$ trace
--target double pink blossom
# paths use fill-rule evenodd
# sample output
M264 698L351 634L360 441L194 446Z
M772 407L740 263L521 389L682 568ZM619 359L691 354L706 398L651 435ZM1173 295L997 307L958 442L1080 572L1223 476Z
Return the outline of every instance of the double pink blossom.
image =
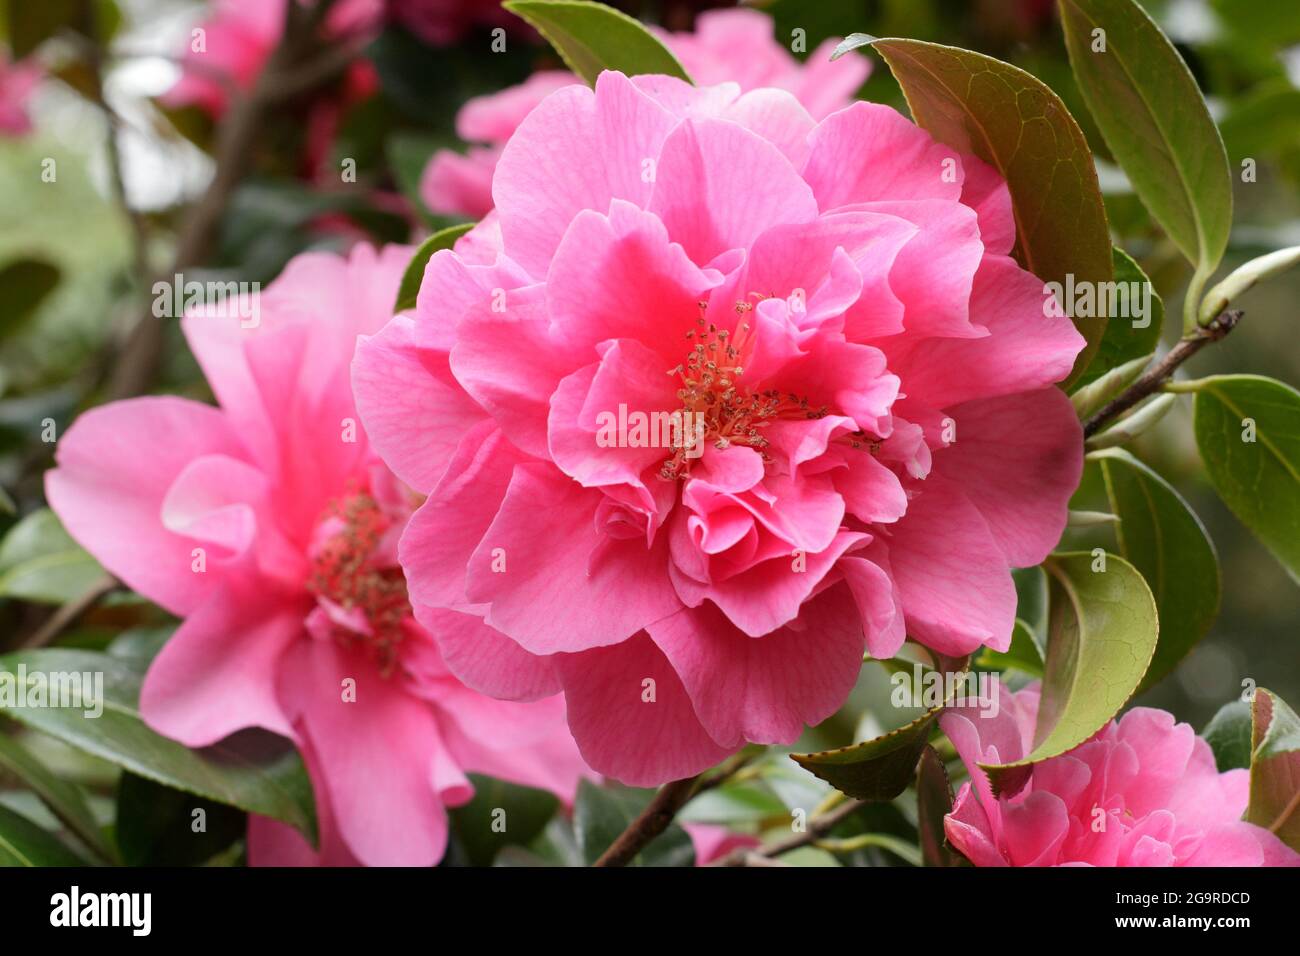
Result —
M948 841L976 866L1300 866L1300 856L1268 830L1241 820L1248 803L1249 770L1218 771L1209 744L1167 712L1139 706L1109 724L1087 742L1061 756L1034 765L1029 781L1016 794L995 796L980 765L1019 761L1032 750L1040 694L1035 686L1014 694L1003 694L996 710L980 699L946 710L939 720L972 776L963 784L944 826Z
M257 322L232 309L191 311L183 321L184 332L219 402L217 407L175 397L148 397L108 404L85 413L58 442L57 468L46 475L47 498L71 534L125 584L185 620L149 668L142 691L141 714L153 729L188 746L203 747L245 728L260 727L296 741L313 779L322 838L318 854L285 825L257 818L250 827L251 861L431 865L441 858L448 838L446 807L465 803L474 792L465 772L478 772L552 790L570 800L583 766L565 729L559 698L524 704L495 701L468 688L452 674L431 636L413 620L396 554L397 539L420 499L378 461L358 423L347 372L358 335L377 331L389 316L411 249L357 247L348 259L317 253L301 254L260 297Z
M399 317L358 349L353 378L363 419L378 452L407 484L427 495L398 544L416 615L437 638L448 666L474 688L518 701L564 692L570 729L594 769L637 786L686 777L751 742L787 744L840 707L855 682L864 652L890 658L908 635L948 656L1008 647L1017 601L1008 568L1037 564L1057 542L1082 465L1080 425L1058 387L1084 343L1068 319L1054 315L1042 282L1010 258L1016 231L1007 187L992 169L939 143L890 108L859 102L817 122L788 90L690 86L673 78L603 73L594 90L570 85L544 99L506 144L492 185L496 212L427 267L415 314ZM680 442L657 431L610 435L611 422L675 419L703 439Z

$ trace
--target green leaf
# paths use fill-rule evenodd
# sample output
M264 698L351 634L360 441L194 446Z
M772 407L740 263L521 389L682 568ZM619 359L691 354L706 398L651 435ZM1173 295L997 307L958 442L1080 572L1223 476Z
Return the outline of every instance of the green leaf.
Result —
M574 823L580 852L586 865L592 865L648 804L655 791L647 790L613 790L601 788L584 779L579 784L574 810ZM693 866L695 861L693 845L688 834L679 825L671 824L665 832L651 841L631 862L630 866Z
M948 867L957 865L953 852L947 847L944 826L944 817L951 811L953 803L953 793L944 764L934 749L928 745L923 749L919 764L916 787L919 842L925 867Z
M552 793L479 775L471 775L475 795L470 802L449 811L456 840L472 866L491 866L500 850L507 846L524 846L543 831L559 805L558 800Z
M1095 454L1113 511L1121 518L1116 532L1120 553L1143 575L1157 603L1161 637L1140 689L1149 688L1169 673L1205 635L1216 618L1220 604L1221 584L1217 556L1204 526L1178 492L1158 474L1126 451L1111 449Z
M1116 246L1112 251L1116 293L1125 289L1128 303L1127 316L1111 315L1096 354L1079 383L1079 388L1094 382L1112 370L1154 353L1160 340L1164 317L1164 305L1149 279L1135 260ZM1149 294L1149 314L1143 317L1136 317L1132 294L1133 289L1139 289L1144 302ZM1118 300L1112 296L1109 300L1113 303Z
M919 759L929 740L935 719L946 705L946 701L904 726L881 736L842 748L811 753L791 753L791 758L808 771L851 797L872 802L889 801L901 794L914 779Z
M1197 444L1211 482L1228 509L1262 541L1295 580L1300 584L1300 392L1278 381L1256 375L1222 375L1194 382L1194 428Z
M1291 848L1300 851L1300 717L1277 695L1263 688L1257 688L1252 703L1253 728L1250 779L1250 798L1245 817L1247 821L1269 829Z
M315 842L315 816L311 784L300 757L285 740L257 731L245 731L204 749L191 750L148 729L137 711L142 672L123 660L94 652L60 649L45 649L10 653L0 657L0 711L27 726L158 783L285 822ZM41 682L50 687L51 675L102 674L102 713L97 717L87 717L85 712L95 710L95 694L89 693L73 707L25 706L16 694L4 693L6 686L13 691L21 664L30 688Z
M75 785L57 777L16 740L7 734L0 733L0 768L11 774L28 787L73 834L103 861L112 861L115 855L93 815L80 789Z
M1041 566L1013 570L1012 575L1017 595L1016 618L1027 625L1034 639L1035 645L1041 658L1045 651L1048 620L1048 586L1046 574Z
M394 308L394 314L399 313L415 307L426 268L433 255L440 250L452 248L457 240L471 230L475 224L467 223L446 228L435 233L423 242L417 249L403 276Z
M115 834L124 864L131 866L191 866L203 864L244 836L247 828L247 814L232 807L165 786L128 772L121 775L117 795L117 812Z
M1084 551L1053 555L1044 565L1049 575L1051 608L1046 662L1033 749L1026 757L1012 763L984 766L995 790L1015 791L1027 777L1032 764L1060 755L1084 742L1110 721L1138 688L1157 645L1158 623L1155 601L1140 573L1122 557L1104 554L1104 571L1094 571L1102 559Z
M0 341L19 332L34 315L41 304L59 283L60 270L55 266L41 260L21 259L6 264L0 271L0 302L5 303L0 315Z
M1012 668L1035 677L1041 677L1043 673L1043 658L1031 628L1025 621L1017 619L1014 624L1011 644L1006 652L997 652L987 648L981 651L976 661L980 667L1001 670Z
M50 509L41 509L26 516L11 529L0 544L0 596L44 603L59 604L76 600L106 577L101 566L67 534L56 515Z
M1059 0L1069 57L1082 93L1110 149L1150 212L1203 277L1214 271L1226 248L1232 219L1231 181L1225 147L1193 76L1169 40L1134 0ZM1105 52L1093 52L1095 29L1104 30Z
M43 867L86 866L87 862L79 857L54 836L5 806L0 805L0 867Z
M1210 746L1215 758L1217 770L1221 773L1234 769L1241 769L1250 767L1252 748L1252 718L1250 705L1239 699L1223 705L1200 734Z
M690 82L690 77L673 54L638 21L603 4L570 0L509 0L501 5L524 19L543 35L574 73L593 86L599 73L605 70L618 70L628 75L649 74L665 74Z
M837 48L835 56L870 43L881 53L900 83L916 122L941 142L961 152L972 153L993 166L1006 180L1012 197L1017 236L1015 254L1024 267L1046 282L1102 282L1112 280L1112 247L1094 162L1083 134L1057 95L1037 78L1009 64L971 51L908 39L880 39L854 33ZM1088 367L1104 334L1105 318L1080 318L1074 320L1088 344L1078 357L1068 385Z

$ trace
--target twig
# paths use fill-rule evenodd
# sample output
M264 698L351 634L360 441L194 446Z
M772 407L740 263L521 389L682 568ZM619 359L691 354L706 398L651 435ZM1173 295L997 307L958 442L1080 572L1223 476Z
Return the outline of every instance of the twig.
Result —
M1158 362L1115 398L1110 401L1084 423L1083 430L1085 439L1095 434L1105 425L1143 400L1161 389L1179 367L1204 347L1223 338L1231 332L1242 318L1243 313L1239 311L1225 311L1208 324L1182 339Z
M625 866L652 840L666 830L677 813L694 794L698 776L665 784L657 793L651 802L596 861L592 866L599 867Z
M337 48L321 41L316 27L329 3L321 2L318 13L308 16L298 15L298 4L287 4L285 26L281 39L248 95L233 96L230 109L217 131L214 176L202 196L189 210L181 226L171 267L162 275L165 279L205 259L229 201L251 164L253 150L274 108L337 76L358 53L357 47ZM131 330L121 348L107 386L110 399L120 399L142 394L149 389L162 353L166 330L149 309L144 312Z
M807 822L806 830L779 841L757 848L739 848L709 865L714 866L754 866L753 858L768 860L819 841L836 826L864 805L863 801L851 799L837 805L826 813L815 815Z
M63 605L47 618L44 623L25 640L19 644L19 649L32 649L47 645L60 635L65 629L93 607L104 597L119 586L119 582L109 574L99 579L77 600Z

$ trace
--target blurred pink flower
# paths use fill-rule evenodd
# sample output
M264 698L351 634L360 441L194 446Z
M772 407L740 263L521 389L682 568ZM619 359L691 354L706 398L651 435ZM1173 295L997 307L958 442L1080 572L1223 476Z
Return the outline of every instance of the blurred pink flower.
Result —
M504 27L516 33L526 28L522 21L504 9L500 0L387 0L390 17L420 38L433 45L445 46L455 42L475 26Z
M603 73L594 91L574 84L552 94L526 118L505 148L494 179L495 213L428 264L415 314L397 318L358 348L352 380L373 445L405 483L429 495L402 536L399 552L417 616L438 639L449 667L473 687L512 700L565 691L569 725L590 765L634 786L688 777L749 742L786 744L837 710L855 683L864 651L890 658L908 635L949 656L1008 646L1017 601L1008 568L1037 564L1057 542L1082 465L1080 424L1058 383L1084 343L1068 320L1051 315L1043 283L1009 258L1015 234L1008 189L990 167L944 147L890 108L860 102L817 123L787 90L692 86L671 78ZM682 442L669 425L674 415L704 440Z
M29 100L42 75L39 65L30 59L12 63L5 49L0 48L0 136L13 137L25 135L31 131L32 125L27 109Z
M57 468L46 475L47 498L72 535L126 584L185 620L148 670L141 697L142 716L156 731L192 747L209 745L244 727L262 727L296 741L312 775L323 834L318 858L294 831L265 819L249 829L253 861L431 865L442 856L447 838L446 810L472 796L467 770L554 790L571 800L582 765L565 729L560 698L525 704L496 701L468 689L450 673L434 640L412 619L403 575L396 561L396 539L419 500L377 460L358 424L347 371L358 335L376 332L389 316L411 249L362 247L348 259L312 252L295 258L259 298L260 324L232 308L190 311L182 321L185 334L219 402L219 408L175 397L147 397L100 406L84 414L58 443Z
M682 824L692 842L695 853L695 865L700 867L709 865L726 856L734 850L742 848L748 849L758 847L761 842L755 835L732 831L725 826L710 824L689 824Z
M201 39L192 37L182 57L182 73L176 83L160 98L170 108L195 106L217 119L228 110L231 91L250 91L283 35L288 0L214 0L211 16L199 26ZM372 96L379 86L373 64L360 59L350 64L337 95L317 97L307 112L306 173L311 176L328 154L343 112L352 105ZM363 37L377 30L382 22L383 0L338 0L325 19L325 31L335 40L347 40Z
M773 37L773 20L756 10L729 9L706 12L698 16L696 33L653 30L676 55L697 85L706 86L735 81L743 92L762 87L776 87L792 93L817 121L849 104L871 70L869 61L854 53L832 63L829 56L838 41L827 40L813 51L804 65ZM428 209L436 214L480 219L493 207L491 181L502 147L525 117L547 95L577 78L565 71L540 72L521 85L468 101L457 117L457 134L465 141L473 144L465 155L449 149L437 150L423 173L419 192Z
M979 698L945 711L939 720L973 778L963 784L944 826L949 842L976 866L1300 866L1300 857L1266 829L1240 820L1248 802L1249 771L1236 769L1219 774L1209 744L1166 711L1136 707L1067 754L1036 764L1029 780L1016 795L995 797L980 764L1018 761L1031 751L1039 702L1037 685L1015 694L1003 693L996 710Z

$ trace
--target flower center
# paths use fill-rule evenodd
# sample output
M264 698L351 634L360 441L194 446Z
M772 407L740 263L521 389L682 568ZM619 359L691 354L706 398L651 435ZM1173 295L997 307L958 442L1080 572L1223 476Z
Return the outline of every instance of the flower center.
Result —
M813 407L805 397L772 389L753 391L741 385L745 362L752 354L754 342L751 325L745 318L753 309L753 303L736 302L738 322L734 333L711 322L703 315L708 305L701 301L697 328L686 332L686 338L694 343L685 362L667 372L682 382L676 394L682 403L683 420L700 423L702 434L690 436L691 445L676 449L674 455L663 463L658 477L667 480L689 477L691 462L700 452L693 443L704 440L723 450L733 445L746 445L759 451L765 463L772 461L766 449L768 442L761 430L777 419L819 419L830 413L826 406Z
M320 599L329 618L332 634L344 644L362 643L372 651L383 675L388 676L397 660L398 647L404 635L403 622L411 612L405 580L400 567L378 564L375 551L393 523L370 495L362 493L332 502L317 532L324 535L314 549L307 589Z

